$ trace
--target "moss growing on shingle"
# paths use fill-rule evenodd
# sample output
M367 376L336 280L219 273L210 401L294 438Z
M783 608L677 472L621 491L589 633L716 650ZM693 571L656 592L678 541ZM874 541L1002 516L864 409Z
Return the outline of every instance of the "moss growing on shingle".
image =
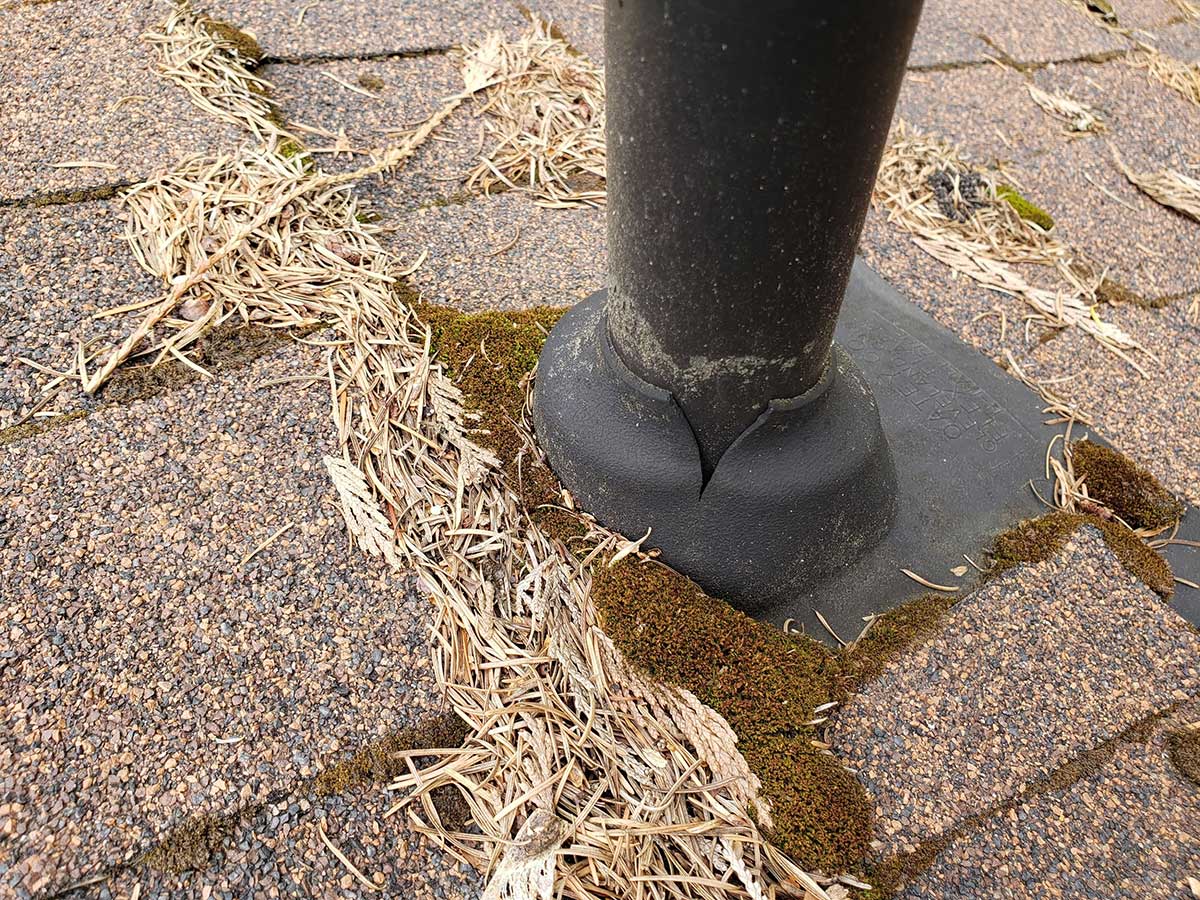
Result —
M1086 439L1073 442L1071 448L1072 463L1076 472L1086 483L1089 495L1109 508L1132 527L1152 529L1164 528L1173 525L1184 513L1184 505L1169 493L1153 475L1119 452Z
M322 771L312 782L312 789L317 796L338 795L349 789L373 783L385 783L405 772L407 768L400 754L423 749L447 749L461 746L469 732L464 722L452 712L427 716L409 728L389 733Z
M1168 736L1168 746L1170 759L1177 771L1200 788L1200 728L1194 728L1177 729Z
M187 871L204 869L227 837L233 834L245 813L240 812L227 815L202 815L186 820L172 830L164 839L141 858L141 863L155 870L169 874L180 874Z
M10 207L17 208L40 208L48 206L97 201L110 199L126 188L132 186L133 182L122 182L85 188L57 190L22 198L0 198L0 208Z
M957 601L959 597L942 594L928 594L895 607L876 617L866 635L845 648L841 654L844 671L853 678L855 686L859 687L879 676L887 666L910 648L936 632L943 616Z
M1170 304L1170 297L1164 296L1152 299L1148 299L1129 288L1125 285L1106 276L1101 281L1096 290L1096 297L1100 302L1113 305L1118 304L1130 304L1146 309L1161 309ZM1090 277L1089 270L1086 277Z
M562 490L550 468L526 453L524 440L514 423L520 420L525 401L524 379L535 367L547 334L566 309L542 307L526 311L465 313L445 307L418 304L414 307L419 318L429 327L437 357L463 392L467 412L479 415L473 438L478 444L493 452L501 462L509 483L521 499L533 520L546 532L566 542L585 533L577 517L557 507Z
M292 335L304 332L288 332L256 326L220 325L205 333L189 350L189 357L205 369L230 369L244 366L289 342ZM134 365L118 368L97 395L103 403L126 403L151 397L188 384L202 377L196 370L174 359L168 359L156 366Z
M662 566L626 559L611 567L599 563L593 574L592 597L604 630L633 665L655 679L687 689L729 721L749 766L762 782L762 795L770 802L775 826L770 836L781 849L807 867L830 872L845 871L867 853L872 809L863 787L831 757L820 754L810 741L816 736L811 721L815 707L844 696L844 677L838 658L815 639L791 637L707 595L689 579Z
M69 412L37 419L0 429L0 446L19 440L30 438L50 429L66 424L84 417L88 414L86 410L75 410Z
M208 16L200 16L197 23L222 48L233 52L246 68L252 69L262 61L264 54L257 40L250 34L226 22L214 19Z
M1030 201L1010 185L997 185L996 194L998 199L1008 203L1017 213L1021 219L1036 225L1044 231L1050 231L1054 226L1054 221L1048 213Z
M1069 538L1078 528L1089 525L1099 530L1109 548L1128 571L1165 599L1169 599L1174 594L1174 577L1166 561L1129 530L1118 524L1092 516L1057 511L1038 518L1025 521L996 537L991 553L993 565L988 574L992 576L1019 564L1041 562L1060 552Z

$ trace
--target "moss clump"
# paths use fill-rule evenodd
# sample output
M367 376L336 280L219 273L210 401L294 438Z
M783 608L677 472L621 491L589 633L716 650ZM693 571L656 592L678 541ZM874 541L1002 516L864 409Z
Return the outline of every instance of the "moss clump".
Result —
M1147 299L1121 283L1105 276L1096 289L1096 297L1100 302L1112 305L1123 304L1129 304L1145 309L1163 309L1170 303L1170 298L1165 296L1152 299Z
M568 188L572 191L579 193L602 191L606 190L606 180L604 176L589 172L577 172L566 177L565 182Z
M228 326L215 327L197 341L191 351L191 358L207 369L231 369L243 366L288 342L288 335L280 331L254 326ZM171 358L155 366L146 365L118 368L97 395L100 405L106 406L146 399L187 385L201 377L196 370ZM0 430L0 445L28 438L86 416L89 411L81 409L59 415L35 420ZM313 328L296 329L292 334L301 335L311 332Z
M1057 511L1036 519L1026 520L996 538L991 553L993 565L988 575L994 575L1020 564L1042 562L1060 552L1069 538L1078 528L1089 525L1099 530L1109 548L1128 571L1166 600L1174 594L1174 578L1169 566L1164 559L1125 527L1093 516Z
M190 357L205 369L230 369L243 366L289 342L289 335L282 331L255 326L222 325L212 329L199 339L191 349ZM132 366L118 369L98 394L105 404L125 403L148 398L191 383L201 377L196 370L176 360L169 360L154 366Z
M878 677L887 665L898 658L911 647L935 633L944 614L956 603L958 598L940 594L928 594L893 608L876 618L864 637L844 649L841 654L842 664L847 675L851 676L857 688Z
M286 138L278 143L276 150L277 154L285 159L289 159L306 154L307 152L303 146L297 140L290 138Z
M429 209L434 208L441 208L458 205L462 205L468 202L472 199L473 195L470 191L461 190L448 195L436 197L422 203L421 208ZM499 193L499 190L494 190L493 193Z
M253 68L263 61L264 54L257 40L252 35L225 22L214 19L208 16L202 16L197 20L200 26L219 46L232 51L247 68Z
M312 782L312 789L319 796L328 796L342 793L348 789L369 784L389 781L406 771L406 765L398 755L416 750L460 747L468 734L468 728L457 715L447 712L426 717L411 727L390 733L360 749L348 757L326 768Z
M0 198L0 208L10 207L21 208L39 208L55 205L106 200L115 197L119 191L131 186L134 182L120 182L112 184L71 190L58 190L22 198Z
M1168 746L1171 762L1180 773L1200 788L1200 728L1193 727L1176 730L1168 736Z
M804 867L828 873L845 872L861 862L869 848L872 826L872 807L862 784L833 757L817 752L806 735L780 736L748 741L739 735L739 747L751 769L762 781L762 793L770 802L774 826L769 835L774 844Z
M445 829L449 831L463 831L472 820L473 816L469 805L458 788L452 785L443 785L432 790L429 796Z
M1184 506L1162 486L1153 475L1119 452L1085 439L1074 442L1071 447L1072 464L1076 472L1086 483L1089 495L1109 508L1133 528L1155 529L1167 527L1175 523L1184 513Z
M873 888L865 893L854 895L857 900L887 900L899 893L902 888L929 869L939 855L952 842L952 836L945 835L920 842L914 850L908 853L893 855L868 865L864 878Z
M275 146L275 152L277 156L285 160L299 159L303 172L311 174L316 171L316 161L305 145L292 137L284 137ZM282 116L278 114L277 110L272 110L272 118L280 128L284 128Z
M0 446L35 436L43 432L82 418L88 414L86 410L75 410L64 414L34 420L0 429Z
M357 81L360 86L370 91L379 92L383 90L386 85L382 78L372 73L363 73L358 76Z
M546 335L566 310L558 308L538 308L530 311L463 313L449 308L419 304L414 305L419 317L429 328L437 356L462 390L468 412L478 415L474 439L499 458L509 482L534 520L546 532L566 542L585 533L577 517L558 507L562 488L549 467L527 454L523 437L513 423L521 419L525 401L524 379L535 367Z
M1050 231L1054 226L1054 221L1048 213L1027 199L1014 188L1008 185L998 185L996 191L997 198L1006 202L1016 211L1020 218L1037 226L1044 231Z
M739 748L762 783L762 793L771 804L775 827L771 837L783 850L809 868L843 872L866 854L872 811L864 789L830 757L819 754L810 742L816 734L809 723L817 706L844 696L839 659L821 644L808 638L796 639L756 620L709 596L687 578L660 565L625 560L614 566L599 565L593 574L592 596L605 632L633 665L653 678L687 689L723 716L738 736Z
M141 863L155 870L169 874L180 874L187 871L205 869L227 836L231 836L243 817L243 812L226 815L201 815L185 821L173 829L164 840L141 857Z

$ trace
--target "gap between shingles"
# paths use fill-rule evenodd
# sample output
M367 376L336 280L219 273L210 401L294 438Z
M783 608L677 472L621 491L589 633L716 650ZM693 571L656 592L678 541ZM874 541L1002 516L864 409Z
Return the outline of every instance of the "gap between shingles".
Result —
M423 48L369 52L321 53L278 56L268 54L263 56L259 65L317 65L330 62L349 61L367 61L417 59L445 55L457 49L456 44Z

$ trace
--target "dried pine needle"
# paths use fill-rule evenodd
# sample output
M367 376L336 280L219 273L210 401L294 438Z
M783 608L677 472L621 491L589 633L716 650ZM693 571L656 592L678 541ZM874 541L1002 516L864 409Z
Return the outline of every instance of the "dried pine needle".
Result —
M1150 173L1138 173L1126 166L1114 150L1114 159L1118 167L1130 183L1157 202L1164 206L1171 208L1200 223L1200 180L1173 170Z
M1105 130L1104 122L1099 112L1091 107L1062 93L1046 91L1029 82L1026 87L1031 98L1043 111L1066 124L1068 133L1077 134L1095 134Z
M949 593L957 593L959 588L955 586L948 586L937 584L924 578L908 568L902 568L901 572L908 577L917 583L932 590Z
M381 888L362 873L328 837L322 824L317 824L317 831L323 843L358 882L372 892L378 892Z
M1146 70L1151 77L1173 90L1194 104L1200 105L1200 63L1187 63L1143 42L1139 42L1139 49L1129 54L1126 60L1134 67Z
M267 538L259 544L241 560L240 566L244 567L248 562L277 540L281 536L286 532L295 526L296 522L291 522L278 529Z

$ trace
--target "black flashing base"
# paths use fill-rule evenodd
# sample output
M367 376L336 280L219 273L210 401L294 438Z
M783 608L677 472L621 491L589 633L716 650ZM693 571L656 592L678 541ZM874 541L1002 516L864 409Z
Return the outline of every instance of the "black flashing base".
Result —
M863 617L926 591L901 571L905 567L938 584L969 589L978 573L973 568L960 580L950 570L968 564L965 555L986 568L985 553L996 535L1023 520L1050 511L1033 491L1050 500L1054 485L1044 477L1048 443L1064 430L1062 425L1045 425L1044 401L1038 395L943 327L859 261L855 267L835 336L860 367L873 390L895 463L899 490L896 521L885 539L856 563L769 614L772 621L794 618L811 634L829 641L829 636L812 611L817 609L844 640L852 640L864 626ZM1177 575L1200 582L1200 550L1177 545L1166 548L1166 557ZM1200 623L1200 592L1180 584L1172 607L1195 625ZM1177 536L1194 540L1200 528L1200 513L1190 509ZM1106 443L1094 430L1077 428L1072 435Z
M951 571L972 561L986 567L986 552L996 535L1020 521L1049 511L1030 486L1049 499L1052 486L1044 480L1046 446L1063 427L1045 425L1042 398L930 318L860 261L855 266L834 337L873 396L894 467L894 514L879 495L880 473L843 497L853 521L864 522L863 501L893 518L885 533L862 542L848 561L831 552L804 577L796 577L815 547L840 548L839 540L824 523L841 507L820 495L815 510L801 503L804 528L793 529L792 552L769 540L772 558L751 560L718 545L716 565L708 558L685 560L677 566L709 590L758 617L781 625L790 618L814 637L834 642L817 612L844 641L854 640L865 624L863 619L928 591L901 571L906 568L933 582L970 590L978 573L973 569L960 578ZM561 421L538 421L539 437L566 486L575 488L584 508L614 507L607 493L637 480L656 485L648 470L682 472L676 493L685 497L689 454L681 451L677 460L664 459L657 441L647 442L635 429L616 438L611 432L628 407L629 397L616 398L579 369L593 370L603 351L582 347L589 339L566 321L595 321L599 302L595 296L564 318L567 328L552 335L539 368L538 392L551 383L559 395L546 405ZM748 597L730 598L721 589L728 559L764 588ZM1165 554L1178 576L1200 582L1200 550L1174 545ZM1182 584L1172 606L1194 624L1200 623L1200 593ZM731 508L729 542L735 547L759 514L757 510ZM595 469L602 466L594 445L603 445L605 454L623 456L607 478L595 479ZM864 472L881 472L862 447L847 446L847 453ZM705 516L682 501L674 507L675 519L702 526ZM1191 510L1178 536L1198 539L1200 515ZM646 531L642 523L608 522L634 538ZM550 360L557 352L560 365L554 378L546 378ZM579 426L574 419L579 409L588 408L591 422ZM798 452L797 470L812 465ZM670 403L657 412L670 423ZM589 505L586 494L593 487L599 500ZM770 572L783 573L784 582L771 582ZM643 411L643 429L655 418ZM586 428L587 434L568 434L571 428ZM623 515L637 504L618 507Z

